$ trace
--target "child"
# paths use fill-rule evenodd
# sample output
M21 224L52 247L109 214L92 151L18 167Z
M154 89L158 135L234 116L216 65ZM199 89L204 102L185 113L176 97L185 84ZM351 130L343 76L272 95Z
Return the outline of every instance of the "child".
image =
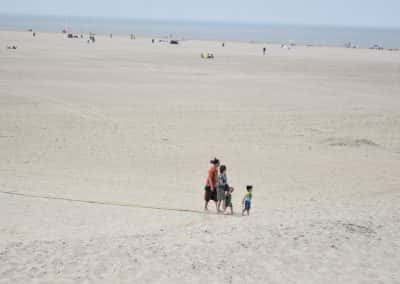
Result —
M242 217L247 210L247 214L249 217L250 212L252 196L252 185L247 185L246 188L247 192L245 194L243 198L242 203L244 206L242 213Z
M232 191L233 193L234 189L233 187L229 187L229 189L230 190L226 191L225 196L225 214L228 214L226 211L228 207L230 208L230 212L229 214L232 215L233 215L232 197Z

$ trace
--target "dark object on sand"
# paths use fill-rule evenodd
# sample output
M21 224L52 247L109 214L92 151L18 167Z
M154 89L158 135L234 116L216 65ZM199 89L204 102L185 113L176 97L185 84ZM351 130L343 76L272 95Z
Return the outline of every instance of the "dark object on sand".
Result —
M266 53L266 47L264 47L263 50L263 55L267 54Z
M222 43L222 47L225 47L225 43Z
M67 37L73 39L77 39L80 37L78 35L70 34L68 34Z
M9 45L8 44L7 49L12 50L16 50L17 48L18 47L14 45L12 46Z
M178 45L179 43L179 41L177 40L170 40L170 44L174 45Z
M113 36L112 32L111 34L110 32L110 38L114 37Z
M153 38L152 41L153 45L155 41Z
M347 42L344 46L347 48L353 48L353 49L357 48L357 46L352 44L351 42Z
M377 44L374 44L374 45L369 48L370 49L381 50L385 49L383 47Z
M36 33L34 31L33 34L32 34L34 38L36 35Z

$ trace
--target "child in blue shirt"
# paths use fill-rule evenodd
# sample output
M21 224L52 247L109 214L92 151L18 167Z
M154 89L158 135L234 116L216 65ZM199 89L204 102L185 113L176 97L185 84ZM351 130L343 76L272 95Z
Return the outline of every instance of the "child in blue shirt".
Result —
M252 197L252 185L247 185L246 188L246 192L243 198L242 203L244 206L242 213L242 217L246 211L248 216L249 216L250 212Z

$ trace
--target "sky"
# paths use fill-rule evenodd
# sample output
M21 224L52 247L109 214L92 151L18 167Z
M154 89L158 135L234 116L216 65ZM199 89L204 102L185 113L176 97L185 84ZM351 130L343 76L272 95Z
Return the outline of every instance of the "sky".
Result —
M187 0L64 0L0 0L0 13L17 14L50 15L79 16L95 16L115 18L149 19L160 20L170 20L230 22L291 24L312 25L384 27L400 27L400 0L273 0L205 0L199 1Z

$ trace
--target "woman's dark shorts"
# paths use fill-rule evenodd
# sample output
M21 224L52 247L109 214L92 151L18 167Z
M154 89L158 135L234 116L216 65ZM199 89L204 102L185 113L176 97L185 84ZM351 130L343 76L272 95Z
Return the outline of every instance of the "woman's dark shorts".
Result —
M217 201L217 195L216 190L212 191L210 186L206 186L205 189L205 197L204 197L206 202L211 201L209 200Z
M250 210L251 206L251 202L249 201L245 201L245 210Z

